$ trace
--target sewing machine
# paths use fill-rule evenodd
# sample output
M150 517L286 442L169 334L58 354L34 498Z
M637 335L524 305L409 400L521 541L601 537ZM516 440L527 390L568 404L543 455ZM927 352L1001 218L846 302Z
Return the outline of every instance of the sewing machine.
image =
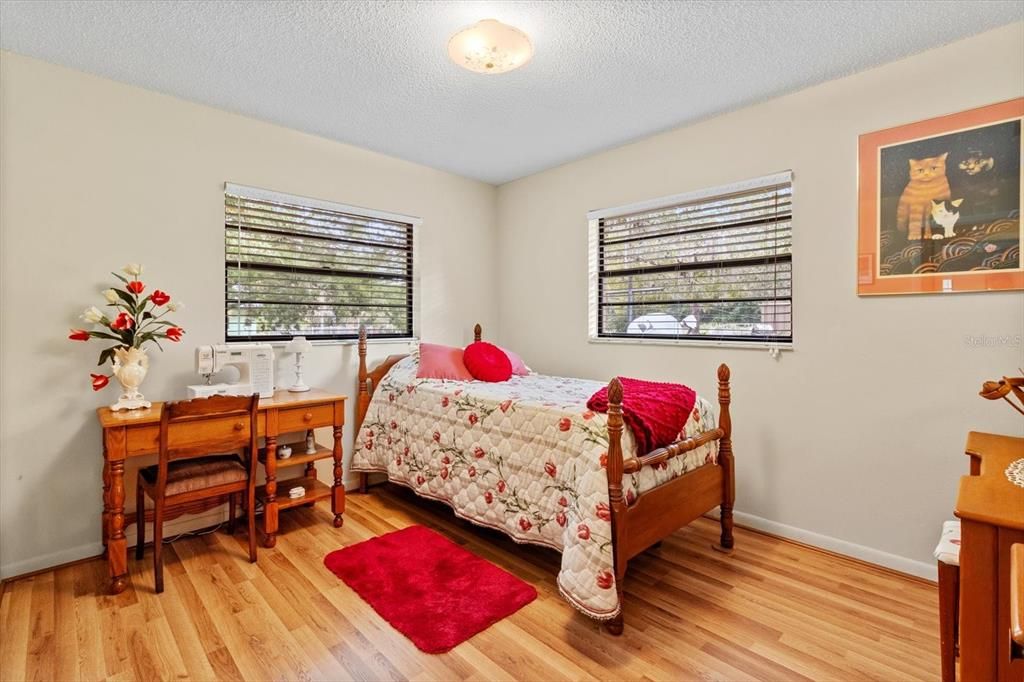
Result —
M272 346L268 344L253 343L255 344L220 344L199 346L196 350L196 372L204 376L207 383L187 386L189 398L206 397L214 395L251 395L257 392L262 399L272 397L274 392L274 354ZM211 378L217 373L229 367L234 367L238 372L238 380L232 383L211 383Z

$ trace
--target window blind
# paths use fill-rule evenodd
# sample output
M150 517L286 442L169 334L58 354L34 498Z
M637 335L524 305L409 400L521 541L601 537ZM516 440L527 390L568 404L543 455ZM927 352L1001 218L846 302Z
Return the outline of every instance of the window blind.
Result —
M599 338L692 340L783 343L792 343L792 197L791 174L787 172L727 187L591 213L591 336Z
M228 341L280 341L300 334L312 339L350 339L358 337L359 325L366 325L368 336L385 339L413 336L413 229L416 219L228 184L225 191L226 316L224 333Z

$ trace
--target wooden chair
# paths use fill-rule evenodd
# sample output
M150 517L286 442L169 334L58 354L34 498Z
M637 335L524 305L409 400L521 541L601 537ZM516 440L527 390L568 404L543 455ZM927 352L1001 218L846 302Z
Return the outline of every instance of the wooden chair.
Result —
M234 531L236 496L247 492L247 506L250 562L256 562L255 497L255 484L257 460L257 420L258 394L250 397L221 396L165 403L162 409L159 433L159 464L139 470L136 507L138 536L136 559L142 559L145 541L145 517L144 500L147 495L154 500L154 564L156 593L163 592L162 548L163 542L163 522L166 515L198 501L227 496L229 504L229 533ZM210 456L210 452L226 452L241 449L245 451L245 460L234 454ZM169 435L178 432L181 444L169 445Z
M959 519L944 522L939 543L933 554L938 561L939 619L940 635L941 677L942 682L954 682L956 677L956 665L959 622L959 562L961 531Z

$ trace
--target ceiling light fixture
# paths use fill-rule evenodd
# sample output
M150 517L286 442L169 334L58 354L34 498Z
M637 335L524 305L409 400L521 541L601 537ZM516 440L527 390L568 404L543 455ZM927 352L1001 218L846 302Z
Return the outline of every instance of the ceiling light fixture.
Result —
M528 36L520 30L493 19L485 19L454 34L448 44L448 52L451 59L460 66L476 73L491 74L505 73L526 64L533 57L533 46Z

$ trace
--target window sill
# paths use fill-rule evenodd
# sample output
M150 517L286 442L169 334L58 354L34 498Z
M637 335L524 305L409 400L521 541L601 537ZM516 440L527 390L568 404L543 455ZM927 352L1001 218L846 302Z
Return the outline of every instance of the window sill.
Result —
M791 351L796 350L793 342L724 341L720 340L687 340L630 338L612 338L591 336L588 341L592 344L599 344L645 346L705 347L736 349L751 349L762 350L777 349L781 351Z
M367 345L406 345L419 342L419 337L403 337L405 338L367 339ZM323 346L354 346L358 344L358 339L323 339L319 340L309 340L314 347ZM289 341L285 340L279 341L271 341L265 342L275 348L283 348L288 345ZM235 342L227 342L230 344Z

